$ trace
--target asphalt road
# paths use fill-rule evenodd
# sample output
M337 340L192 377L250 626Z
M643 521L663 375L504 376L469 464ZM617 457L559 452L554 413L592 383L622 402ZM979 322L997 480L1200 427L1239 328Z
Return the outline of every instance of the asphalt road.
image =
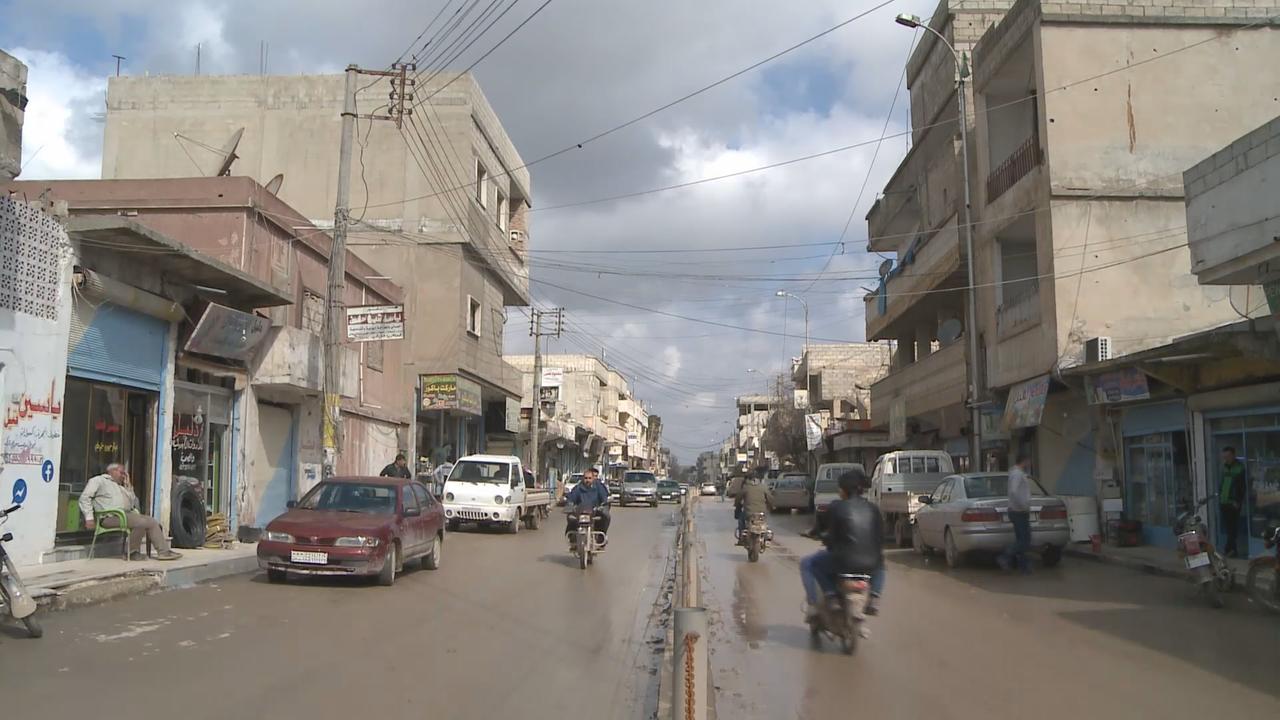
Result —
M0 629L0 716L16 718L117 718L183 720L242 718L438 718L477 719L648 718L654 713L662 628L655 609L674 537L674 507L616 509L609 548L593 567L580 571L567 552L559 513L540 530L511 535L464 530L449 535L442 569L409 571L390 589L344 580L269 585L261 575L228 577L214 583L45 616L45 638L31 641Z
M1280 710L1280 617L1263 614L1238 593L1227 598L1227 609L1213 611L1199 600L1190 584L1069 557L1056 569L1039 569L1030 576L1008 575L987 562L949 572L941 560L924 561L909 550L890 551L884 609L852 658L829 645L814 651L802 619L803 595L799 582L798 558L819 548L818 543L797 536L812 522L809 516L771 517L777 541L756 564L748 563L745 550L733 545L732 505L715 501L701 503L697 525L705 550L703 599L713 618L712 661L718 718L959 718L1064 718L1278 717Z

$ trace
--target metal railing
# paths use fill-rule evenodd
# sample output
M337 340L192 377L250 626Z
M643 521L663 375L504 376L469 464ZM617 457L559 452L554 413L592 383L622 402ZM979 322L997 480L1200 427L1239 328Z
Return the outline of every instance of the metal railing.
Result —
M988 175L986 182L986 203L991 203L1009 189L1042 162L1043 158L1037 134L1033 133Z
M700 595L694 509L698 496L692 487L681 508L680 524L677 537L677 565L675 577L673 637L674 645L672 672L672 717L676 720L705 720L708 704L708 640L706 612L700 603Z

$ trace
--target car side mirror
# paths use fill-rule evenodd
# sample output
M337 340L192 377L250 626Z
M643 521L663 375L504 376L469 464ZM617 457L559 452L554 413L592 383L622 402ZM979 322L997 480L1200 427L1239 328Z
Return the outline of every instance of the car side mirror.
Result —
M926 495L918 496L918 501L922 504L928 505L932 504L933 500L931 496Z
M288 509L292 509L296 507L298 505L297 501L289 500L291 501L287 501L286 506Z
M404 517L416 517L421 515L421 509L417 507L412 507L408 508L405 508L403 514Z

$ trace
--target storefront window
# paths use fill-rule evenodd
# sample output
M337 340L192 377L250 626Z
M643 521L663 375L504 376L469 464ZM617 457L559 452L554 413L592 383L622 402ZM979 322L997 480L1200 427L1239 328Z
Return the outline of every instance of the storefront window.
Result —
M1190 476L1185 431L1150 434L1126 438L1126 460L1125 475L1128 499L1127 507L1129 518L1143 522L1144 527L1160 529L1171 528L1179 515L1191 507L1193 499L1192 485Z
M228 392L220 388L189 383L178 383L175 388L173 432L170 441L174 475L199 481L204 489L207 511L212 512L223 512L228 501L225 495L227 488L226 439L230 422L231 397Z
M1234 448L1238 459L1245 464L1246 474L1245 509L1241 523L1243 532L1253 539L1253 552L1261 551L1260 539L1267 528L1274 523L1280 523L1280 414L1263 413L1236 417L1215 419L1209 422L1214 455L1211 460L1210 486L1215 492L1221 480L1221 451L1228 446Z

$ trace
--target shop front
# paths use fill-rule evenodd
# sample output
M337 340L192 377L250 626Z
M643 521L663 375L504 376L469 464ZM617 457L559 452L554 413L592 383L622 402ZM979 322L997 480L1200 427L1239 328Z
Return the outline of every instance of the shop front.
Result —
M1042 419L1050 388L1050 377L1045 375L1011 386L1007 397L1001 427L1008 435L1006 467L1012 466L1019 455L1025 455L1029 460L1028 474L1038 478L1040 474L1040 462L1037 429ZM990 459L998 463L1001 459L998 455Z
M1122 408L1119 426L1121 431L1125 513L1128 519L1142 522L1143 543L1173 548L1177 545L1174 527L1178 515L1194 506L1195 496L1191 470L1191 455L1188 441L1186 405L1181 399Z
M419 407L419 454L429 458L433 465L456 462L459 457L484 452L485 444L482 391L478 383L460 375L451 374L424 374L419 377L420 402Z
M1249 556L1264 554L1263 532L1273 524L1280 524L1280 403L1262 406L1244 407L1204 413L1206 439L1206 475L1210 492L1216 493L1222 480L1221 452L1229 447L1234 449L1238 460L1245 465L1245 493L1237 543L1243 555L1247 546ZM1226 538L1218 522L1219 541L1225 544Z

